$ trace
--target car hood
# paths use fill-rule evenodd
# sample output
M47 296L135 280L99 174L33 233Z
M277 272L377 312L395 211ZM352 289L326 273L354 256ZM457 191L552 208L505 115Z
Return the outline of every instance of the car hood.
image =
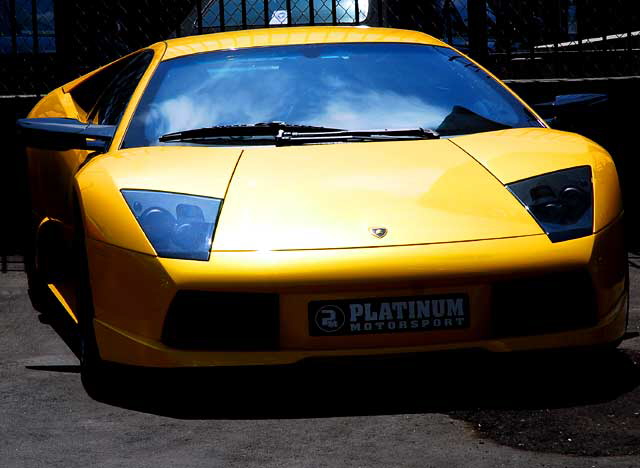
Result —
M605 150L591 140L577 134L543 128L520 128L467 135L455 138L450 141L472 156L504 184L510 183L540 174L583 165L594 165L595 158L611 161Z
M393 246L456 242L535 235L543 232L525 209L494 175L452 141L443 139L399 142L380 142L279 147L246 148L240 157L227 191L216 231L212 249L225 251L324 249ZM371 231L380 228L386 230L386 235L377 238Z

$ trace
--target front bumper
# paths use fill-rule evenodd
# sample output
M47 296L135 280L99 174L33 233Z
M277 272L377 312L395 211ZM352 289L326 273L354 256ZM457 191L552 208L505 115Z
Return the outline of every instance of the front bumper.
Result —
M133 252L92 240L87 241L95 310L95 330L101 357L107 361L152 367L225 366L290 364L307 358L393 354L469 349L503 352L590 346L614 342L622 337L625 331L627 310L626 257L622 240L622 227L619 221L591 236L554 244L545 235L445 244L334 250L247 252L213 252L209 262L162 259ZM278 294L280 300L279 341L277 350L253 351L190 351L171 348L162 343L163 324L170 304L177 292L186 290ZM350 336L312 337L308 332L307 303L316 300L443 294L461 292L470 296L471 322L468 329L460 330ZM594 291L596 317L593 326L574 330L525 336L494 338L491 329L491 297L494 284L507 279L541 277L549 272L588 271Z

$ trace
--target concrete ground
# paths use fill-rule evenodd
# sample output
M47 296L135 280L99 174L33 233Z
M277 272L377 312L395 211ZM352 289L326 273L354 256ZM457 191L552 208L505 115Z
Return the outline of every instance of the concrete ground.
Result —
M266 467L328 466L379 467L633 467L640 466L640 338L624 341L619 351L603 359L540 356L512 358L431 357L418 362L382 363L334 367L323 365L249 371L123 372L110 397L98 402L87 395L81 383L72 330L62 316L44 317L33 310L26 294L26 279L23 272L0 273L0 467L177 467L245 466ZM630 332L640 331L640 256L630 255L632 290Z

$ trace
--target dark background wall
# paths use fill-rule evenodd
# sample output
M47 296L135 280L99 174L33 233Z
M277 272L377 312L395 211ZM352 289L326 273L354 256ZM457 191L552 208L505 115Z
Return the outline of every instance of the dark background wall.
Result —
M640 185L634 180L640 166L636 152L636 113L640 103L640 3L636 0L395 0L369 0L366 17L346 8L340 0L224 0L221 11L219 0L92 0L0 0L0 127L6 144L0 160L0 196L5 208L0 226L0 256L23 251L28 209L24 159L13 134L15 119L24 116L43 94L68 81L129 52L169 37L252 27L265 27L275 10L288 10L288 23L349 24L360 23L421 30L439 37L468 53L495 73L531 104L553 101L556 95L586 93L606 94L608 101L570 113L555 123L559 128L585 134L604 146L614 157L622 180L626 206L629 247L640 248Z

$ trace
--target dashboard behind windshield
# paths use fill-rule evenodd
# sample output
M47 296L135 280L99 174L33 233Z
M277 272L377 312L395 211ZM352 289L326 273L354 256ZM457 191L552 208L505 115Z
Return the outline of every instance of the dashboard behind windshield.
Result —
M123 142L123 148L186 143L159 142L159 137L167 133L220 125L245 125L275 121L353 130L368 129L431 128L446 136L474 133L516 127L542 127L541 123L507 90L473 63L449 48L429 45L384 43L345 43L265 47L211 52L179 57L161 63L142 97Z

